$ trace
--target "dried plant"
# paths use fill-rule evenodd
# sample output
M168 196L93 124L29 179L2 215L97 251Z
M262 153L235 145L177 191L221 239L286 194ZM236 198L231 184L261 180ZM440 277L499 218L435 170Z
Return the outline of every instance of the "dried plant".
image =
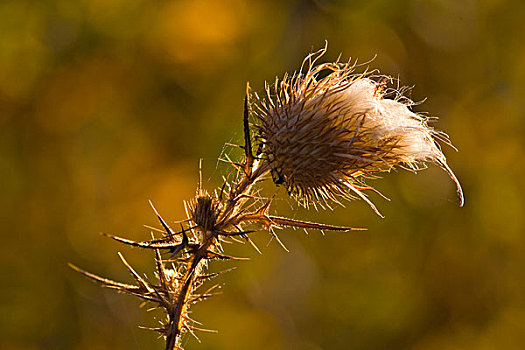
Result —
M446 135L429 127L425 118L410 111L411 101L398 90L394 99L386 98L386 77L375 77L370 73L354 74L355 64L337 62L315 65L316 60L325 53L325 49L308 56L299 72L267 86L263 97L251 93L247 86L244 108L244 154L242 161L222 160L234 167L234 180L225 180L222 187L210 193L203 189L200 178L195 198L185 203L187 215L178 231L173 230L152 206L165 232L162 237L144 241L135 241L116 236L108 235L112 239L132 246L155 250L156 279L153 283L143 278L119 255L135 280L135 285L121 283L98 276L71 265L76 270L106 287L137 296L157 308L165 309L167 317L161 328L153 328L166 338L166 350L181 349L181 337L186 332L204 331L189 316L190 305L214 295L215 285L203 290L202 286L204 282L218 275L206 273L209 260L238 259L224 253L222 242L246 240L259 252L249 235L256 230L265 229L282 245L274 229L287 227L320 230L347 231L363 229L297 220L268 214L271 200L260 195L259 183L271 175L275 183L284 185L290 195L304 205L319 205L323 208L355 196L362 198L378 212L363 190L373 190L364 180L400 165L416 170L424 162L434 162L446 170L457 185L461 206L463 195L458 181L448 166L436 139L450 144ZM169 251L169 259L162 259L161 251ZM250 112L257 122L249 124ZM252 147L252 135L253 131L256 151Z
M262 122L257 127L261 144L261 153L272 172L274 182L284 184L290 194L306 206L310 204L320 204L329 207L330 202L337 202L341 199L349 199L356 195L365 200L377 211L375 207L361 190L370 189L362 180L379 172L387 171L401 164L415 170L425 161L435 162L447 171L457 185L461 206L463 202L463 195L458 181L446 163L446 159L435 140L438 139L450 145L447 135L429 127L425 118L409 110L413 102L397 91L394 99L385 99L387 76L379 77L379 82L370 79L371 74L354 74L355 63L327 63L314 66L315 60L322 56L313 54L307 58L309 63L307 71L303 73L302 69L291 77L286 76L271 87L266 85L266 96L260 98L256 93L255 116ZM319 78L321 73L325 73L324 77Z

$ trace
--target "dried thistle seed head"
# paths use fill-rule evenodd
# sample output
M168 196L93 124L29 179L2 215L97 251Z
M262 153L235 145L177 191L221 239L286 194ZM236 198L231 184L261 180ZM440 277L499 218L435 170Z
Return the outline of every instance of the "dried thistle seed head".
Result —
M213 231L216 225L218 216L219 216L221 208L221 204L207 193L203 191L200 191L196 198L190 203L190 208L191 218L200 229L207 232Z
M413 112L409 108L413 103L399 91L395 90L396 96L393 100L386 97L385 81L390 78L382 77L377 81L365 74L353 74L355 65L336 63L315 64L316 60L325 53L323 49L320 54L307 56L308 69L276 81L273 88L266 86L266 95L261 97L255 94L254 113L260 122L258 126L261 154L271 171L275 184L283 183L291 195L304 205L315 204L328 205L332 201L338 202L338 198L349 199L356 195L366 200L375 209L373 205L360 190L371 188L363 183L363 179L378 172L387 171L398 165L416 170L425 162L435 162L445 169L456 183L462 205L463 199L461 188L456 178L447 165L445 157L435 140L450 144L446 134L436 131L427 125L427 119Z

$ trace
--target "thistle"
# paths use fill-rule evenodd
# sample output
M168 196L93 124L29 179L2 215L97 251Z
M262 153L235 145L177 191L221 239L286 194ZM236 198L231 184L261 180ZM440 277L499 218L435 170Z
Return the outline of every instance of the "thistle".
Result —
M76 270L106 287L139 297L156 308L164 309L166 318L160 327L152 328L166 339L165 350L181 349L181 339L185 332L205 331L189 315L190 305L214 295L217 284L204 289L203 283L219 275L206 273L208 262L214 260L239 259L224 253L222 242L247 242L260 252L249 235L256 230L266 230L285 248L273 229L287 227L320 230L347 231L363 229L344 226L337 226L287 218L269 214L272 199L262 196L257 185L271 174L274 182L285 186L290 195L306 206L311 204L325 206L358 196L365 200L378 211L362 190L371 189L363 180L402 165L415 170L425 162L433 162L445 169L456 183L462 206L463 196L459 183L447 164L444 156L435 140L449 142L445 134L428 127L426 119L410 111L411 101L399 95L394 99L386 99L384 83L372 80L370 75L353 73L355 66L350 64L330 63L315 65L316 60L324 54L325 49L307 57L303 64L309 64L305 72L300 71L291 77L286 76L272 87L267 85L264 98L254 94L251 102L248 85L244 106L244 147L244 157L239 161L220 159L233 167L233 179L226 178L222 186L214 191L208 192L202 188L202 176L200 170L196 196L185 204L187 215L179 230L173 230L152 205L161 226L162 236L142 241L135 241L111 235L105 235L119 242L155 252L156 277L154 282L140 276L119 253L120 258L135 280L135 285L117 282L91 273L71 265ZM253 152L251 135L254 130L257 150ZM250 106L257 123L250 125ZM168 258L162 258L162 252L168 253Z
M357 196L368 202L377 213L376 207L362 191L366 189L373 189L362 181L380 172L388 171L397 166L404 166L417 171L424 162L433 162L445 169L456 184L461 206L463 203L463 195L459 182L447 164L446 159L436 140L451 145L446 134L436 131L427 125L427 119L413 112L409 108L413 103L398 90L395 99L386 98L385 82L389 77L383 77L378 81L371 80L370 74L354 74L355 63L328 63L315 65L315 61L324 54L324 50L308 56L303 65L308 64L306 71L301 70L295 74L276 81L273 87L266 85L265 96L255 94L254 113L261 124L257 126L260 145L260 156L271 170L274 182L285 186L289 194L305 206L320 204L329 207L332 202L340 203L340 199L350 199Z

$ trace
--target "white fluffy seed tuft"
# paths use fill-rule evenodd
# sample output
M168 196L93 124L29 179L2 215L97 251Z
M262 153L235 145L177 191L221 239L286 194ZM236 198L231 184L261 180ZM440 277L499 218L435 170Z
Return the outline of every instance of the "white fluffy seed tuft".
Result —
M399 91L395 91L397 98L391 99L386 97L385 82L390 78L382 76L376 81L366 74L353 74L355 64L328 63L315 65L315 61L325 53L323 49L320 54L307 57L308 70L276 81L274 87L266 86L266 96L260 97L255 93L254 113L260 122L257 127L263 157L272 173L275 182L284 184L291 195L304 205L317 204L329 206L329 202L339 202L338 198L349 199L357 196L365 200L375 209L362 190L373 189L362 181L366 178L400 165L417 171L426 162L433 162L445 169L456 183L461 206L463 203L463 196L460 184L446 163L446 159L436 140L450 145L447 135L428 126L426 118L411 111L410 106L414 104Z

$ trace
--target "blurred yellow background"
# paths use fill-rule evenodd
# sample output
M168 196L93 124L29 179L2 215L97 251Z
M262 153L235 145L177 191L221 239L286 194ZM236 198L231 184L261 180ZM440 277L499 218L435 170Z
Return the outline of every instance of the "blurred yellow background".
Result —
M68 262L118 280L132 282L115 253L120 250L139 271L152 275L152 253L126 247L98 235L101 231L136 239L148 239L150 230L142 225L158 226L148 198L169 222L184 218L183 200L193 197L197 181L198 158L203 158L204 185L210 189L218 185L227 168L215 165L225 142L242 142L242 102L246 80L259 92L265 82L297 69L305 55L330 43L324 60L358 58L361 63L376 57L369 66L400 79L402 85L415 86L410 97L423 103L413 109L441 118L434 126L448 133L459 152L443 148L464 187L467 205L459 209L452 181L435 165L417 175L400 169L372 183L393 201L370 195L387 218L381 219L360 200L331 212L296 210L281 188L275 202L280 214L330 223L366 227L369 231L346 234L284 230L279 234L291 252L286 253L262 231L253 236L265 254L259 255L247 245L226 246L227 252L253 259L238 263L215 263L212 269L239 267L218 279L224 294L194 306L193 317L219 334L200 333L201 343L187 335L187 349L521 349L525 341L525 234L524 230L525 76L525 2L517 0L374 0L362 1L196 0L192 1L136 0L5 0L0 2L0 215L3 231L0 249L0 349L162 349L164 343L153 333L136 326L156 326L159 314L138 308L138 300L103 289L66 267Z

